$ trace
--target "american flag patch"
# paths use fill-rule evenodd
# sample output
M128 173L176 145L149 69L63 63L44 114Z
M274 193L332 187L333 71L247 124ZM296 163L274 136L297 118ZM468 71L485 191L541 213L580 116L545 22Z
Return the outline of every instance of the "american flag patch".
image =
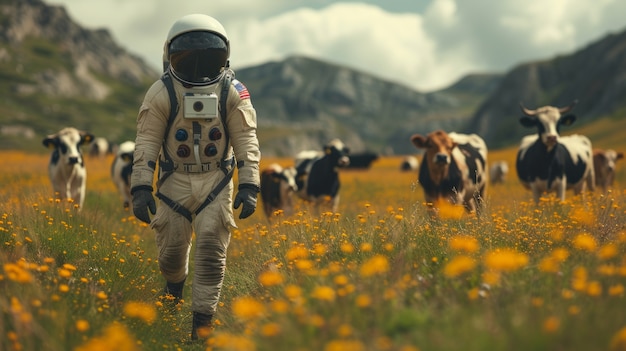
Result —
M236 89L239 94L240 99L249 99L250 97L250 95L247 88L246 88L244 84L237 80L233 80L233 83Z

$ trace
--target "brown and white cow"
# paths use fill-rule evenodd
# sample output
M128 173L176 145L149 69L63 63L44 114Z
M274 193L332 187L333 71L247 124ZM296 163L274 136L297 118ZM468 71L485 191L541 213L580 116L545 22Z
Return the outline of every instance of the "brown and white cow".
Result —
M271 164L261 172L261 187L260 194L265 214L269 220L275 211L282 210L286 216L293 214L293 202L292 195L297 191L296 178L296 170L293 166L284 168L276 163Z
M464 205L467 211L479 213L481 209L486 183L487 146L482 138L475 134L447 133L441 129L424 136L415 133L410 139L414 146L425 151L420 167L418 180L423 189L425 197L427 203L435 204L441 200L448 201L453 204Z
M527 109L521 104L521 109L524 114L520 119L520 123L525 127L537 129L537 134L527 136L522 139L517 155L516 166L518 177L524 187L532 191L535 203L538 203L542 193L555 191L561 201L565 201L565 193L567 189L573 189L575 194L581 194L588 188L593 191L595 187L595 174L593 166L591 141L585 136L581 135L559 136L560 126L570 126L577 118L572 114L566 114L575 106L576 100L568 106L560 108L551 106L544 106L534 110Z
M85 168L81 146L88 144L94 138L93 134L70 127L61 129L58 133L50 135L43 139L43 145L53 150L51 156L48 169L50 178L54 191L62 199L73 199L82 208L84 202L86 186L86 179L87 173Z
M618 152L612 149L605 150L601 149L593 149L593 161L596 180L595 184L603 189L603 192L607 192L609 188L613 186L615 174L615 169L617 160L621 159L625 156L622 152Z
M119 145L119 146L111 167L111 177L119 193L123 200L123 205L126 210L128 208L132 199L130 192L130 182L134 157L135 143L134 141L126 141Z

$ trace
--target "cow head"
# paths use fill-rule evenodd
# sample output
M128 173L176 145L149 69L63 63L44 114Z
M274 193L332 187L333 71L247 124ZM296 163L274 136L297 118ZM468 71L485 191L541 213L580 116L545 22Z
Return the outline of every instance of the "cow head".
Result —
M287 184L289 192L290 191L296 192L298 191L298 187L296 183L296 179L297 171L294 167L289 167L282 170L281 177L285 182Z
M450 164L452 160L452 151L457 145L449 136L445 131L438 130L433 132L432 132L425 137L418 134L413 135L410 140L416 148L425 149L424 161L428 165L428 169L432 180L435 184L439 184L447 176Z
M82 164L82 154L80 150L80 146L90 143L94 138L93 134L75 129L75 128L70 127L60 130L57 134L49 135L43 139L43 145L50 149L53 149L57 153L56 157L57 161L61 159L64 163L69 165Z
M622 152L618 152L614 150L610 149L603 152L598 155L594 155L594 158L597 158L605 168L609 171L614 171L617 160L622 159L624 156Z
M546 106L533 110L528 109L520 103L520 107L525 116L520 117L520 123L527 128L536 127L542 142L550 149L556 145L558 141L560 128L562 126L568 126L574 123L576 119L575 114L563 115L570 111L576 104L578 100L574 100L569 106L559 108L551 106Z
M326 156L330 157L333 162L332 163L339 167L345 167L349 165L350 161L348 156L349 152L349 148L348 148L338 139L334 139L324 146L324 152Z
M118 157L123 161L129 163L133 163L135 147L135 142L131 141L126 141L119 145L119 147L117 153Z

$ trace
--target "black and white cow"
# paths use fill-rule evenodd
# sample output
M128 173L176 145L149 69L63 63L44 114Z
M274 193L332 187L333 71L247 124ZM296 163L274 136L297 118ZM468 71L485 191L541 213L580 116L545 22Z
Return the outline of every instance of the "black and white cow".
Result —
M429 134L425 137L418 134L413 135L410 140L417 149L426 149L419 170L418 180L423 189L426 202L430 204L435 208L438 201L447 201L453 204L464 205L467 211L479 213L482 207L486 182L487 147L483 139L475 134L447 133L441 129Z
M545 192L556 192L559 199L564 202L566 189L573 189L575 194L581 194L588 188L593 191L595 187L595 173L593 168L592 143L586 136L581 135L559 136L560 126L570 126L577 118L571 114L567 114L575 106L576 100L568 106L560 108L549 106L544 106L534 110L527 109L521 104L521 109L524 114L520 119L520 123L525 127L537 129L537 134L527 136L522 139L517 155L516 163L517 175L523 186L532 191L535 203L539 202L541 194Z
M297 171L296 182L298 188L297 195L302 199L314 204L316 212L319 212L319 207L328 197L330 200L330 207L333 212L337 211L340 197L339 194L340 184L338 172L339 168L347 167L350 163L349 154L349 150L340 139L334 139L325 145L323 151L302 151L296 156L295 167Z
M410 156L406 156L402 161L400 165L400 170L404 172L415 171L417 170L419 166L419 162L417 158L418 157Z
M43 139L43 145L52 150L51 156L48 168L50 180L54 191L60 199L71 199L75 201L81 210L83 205L85 196L87 172L85 166L81 146L90 143L94 136L90 133L71 127L61 129L58 133L50 135Z
M355 169L369 169L372 163L381 157L377 153L369 151L365 151L363 152L350 154L349 158L350 160L349 164L346 168Z
M109 142L106 138L102 137L95 137L89 145L89 155L93 157L97 157L104 158L111 148Z
M130 192L130 180L131 178L135 146L135 141L126 141L119 145L117 152L111 167L111 177L119 193L123 200L123 205L125 209L128 208L132 199Z
M293 214L293 204L292 195L297 191L296 178L296 170L293 166L284 168L276 163L272 163L266 168L261 171L261 189L260 194L264 209L265 215L269 220L275 211L282 210L286 216Z

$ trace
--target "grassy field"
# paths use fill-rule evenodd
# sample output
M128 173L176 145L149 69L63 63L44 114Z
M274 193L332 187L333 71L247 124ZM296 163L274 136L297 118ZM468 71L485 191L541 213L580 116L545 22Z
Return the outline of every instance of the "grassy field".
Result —
M529 192L520 187L513 167L506 183L488 188L485 214L479 219L449 207L442 209L442 217L435 220L428 217L416 172L400 172L401 157L381 158L368 171L342 171L340 212L312 215L306 204L298 203L298 212L290 218L278 213L268 222L260 210L233 231L223 292L214 330L205 344L188 344L191 316L189 300L174 310L165 306L159 295L164 283L158 270L153 233L124 209L108 173L112 159L87 158L88 192L83 210L79 212L71 202L55 200L46 173L48 155L0 151L0 263L0 350L403 350L626 350L626 174L621 166L615 189L608 194L594 193L581 198L569 193L564 204L547 195L536 207ZM513 166L514 150L490 152L490 161L505 159ZM263 160L265 165L275 161L288 166L292 160ZM188 299L192 282L189 278L184 296Z

